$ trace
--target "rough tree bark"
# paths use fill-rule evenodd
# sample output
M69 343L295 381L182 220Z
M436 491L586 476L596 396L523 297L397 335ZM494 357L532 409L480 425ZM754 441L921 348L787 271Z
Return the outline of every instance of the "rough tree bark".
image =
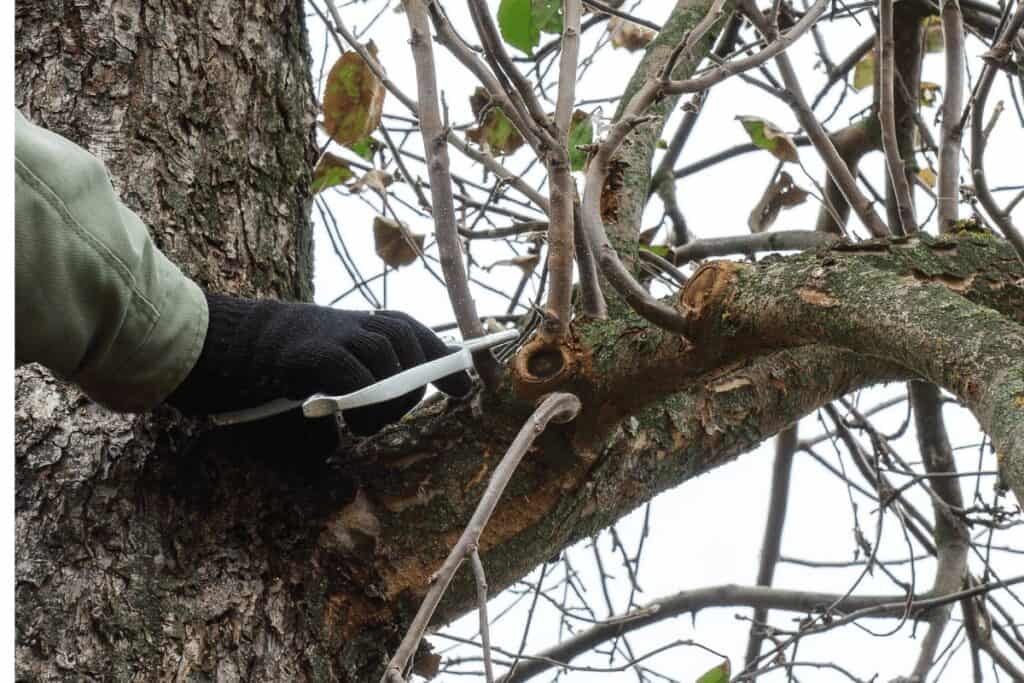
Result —
M481 542L491 588L501 589L570 543L609 524L652 496L740 455L831 399L872 383L921 377L955 392L978 416L1002 453L1007 482L1022 496L1024 448L1024 272L1005 242L974 232L853 247L844 243L795 257L706 269L677 300L691 320L694 347L627 314L572 327L573 356L553 377L529 376L530 362L475 416L469 406L437 403L374 438L348 441L327 463L304 456L303 443L282 443L257 425L210 432L165 411L137 417L110 414L35 366L19 370L16 387L17 676L25 680L374 680L435 571L457 538L495 465L537 396L557 385L580 396L584 408L576 422L545 434L511 483ZM201 282L222 291L301 299L310 297L308 186L313 155L311 101L301 4L290 0L203 3L93 2L17 4L17 103L27 115L93 150L107 162L125 199L147 219L161 245ZM473 581L460 574L437 617L455 617L474 604ZM630 179L620 191L647 195L643 183Z

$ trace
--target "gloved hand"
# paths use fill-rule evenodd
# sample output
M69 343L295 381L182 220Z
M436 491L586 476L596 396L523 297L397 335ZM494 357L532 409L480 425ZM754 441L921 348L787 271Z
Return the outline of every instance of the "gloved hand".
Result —
M419 364L447 354L448 348L433 332L404 313L383 311L373 313L336 310L311 304L285 303L268 300L257 301L206 293L210 319L203 349L191 373L166 401L186 414L207 414L249 408L277 398L302 399L318 392L329 394L348 393ZM400 418L420 401L426 389L422 387L391 401L343 411L345 422L356 434L371 434ZM465 396L471 389L471 379L463 371L437 381L438 388L452 396Z

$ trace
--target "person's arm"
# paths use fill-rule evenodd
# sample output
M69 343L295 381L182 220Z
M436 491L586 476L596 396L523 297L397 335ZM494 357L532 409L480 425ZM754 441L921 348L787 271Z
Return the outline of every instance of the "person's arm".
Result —
M30 123L20 112L15 112L15 175L16 363L38 362L81 386L88 395L114 410L141 411L157 406L183 381L199 357L207 327L207 305L202 291L155 247L143 222L117 199L102 162L64 138Z
M165 401L187 414L207 414L249 408L276 398L302 399L317 393L344 394L449 352L444 343L426 327L403 313L344 311L310 304L258 301L203 292L155 247L142 220L119 202L101 162L68 140L34 125L16 111L16 362L38 362L81 386L94 399L118 411L142 411ZM391 401L345 412L346 423L357 433L369 434L396 420L418 403L425 390L420 388ZM457 373L435 383L448 394L462 396L472 388L467 373Z

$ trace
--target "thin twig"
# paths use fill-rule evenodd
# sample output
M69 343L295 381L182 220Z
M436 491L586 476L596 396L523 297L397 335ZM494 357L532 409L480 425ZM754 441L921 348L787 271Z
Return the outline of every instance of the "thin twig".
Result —
M798 442L798 425L793 425L779 433L776 439L776 450L773 469L770 500L761 549L761 556L757 579L757 586L771 586L780 554L782 533L785 525L792 465ZM749 664L756 660L759 654L763 637L762 628L767 621L768 609L763 607L757 607L754 611L746 653L745 661Z
M984 169L984 155L987 144L987 138L984 134L984 116L985 106L997 68L997 64L1007 60L1010 53L1010 44L1024 23L1024 2L1021 2L1014 16L1007 24L999 39L987 55L988 60L978 81L971 116L971 167L976 193L984 208L1014 248L1020 260L1024 263L1024 236L1014 225L1009 215L998 206L989 188Z
M436 237L447 290L460 331L464 339L482 336L484 332L469 287L457 231L446 141L447 133L443 126L438 101L437 79L430 33L430 25L424 0L405 0L404 4L410 28L410 43L416 69L418 93L418 111L429 175ZM490 354L478 354L475 358L481 378L490 386L496 382L497 367Z
M487 608L487 595L488 589L483 566L477 548L473 547L470 554L471 565L474 573L477 591L480 631L485 669L485 676L487 683L493 683L494 679L490 642L489 623Z
M798 78L786 53L782 52L774 58L786 88L790 105L798 119L825 163L826 167L845 197L864 225L873 236L882 237L889 235L889 230L857 186L855 178L839 155L830 139L808 105ZM741 6L748 17L767 39L772 40L775 32L751 0L741 0Z

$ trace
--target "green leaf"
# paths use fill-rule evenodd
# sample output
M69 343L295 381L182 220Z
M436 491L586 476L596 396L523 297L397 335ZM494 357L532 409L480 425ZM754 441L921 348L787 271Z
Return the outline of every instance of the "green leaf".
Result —
M313 176L312 189L314 193L318 193L330 187L340 185L354 177L348 163L343 159L329 152L325 152L318 162L314 170Z
M349 146L366 137L379 126L386 91L382 83L358 53L350 51L342 54L332 67L326 82L322 102L325 132L339 144ZM370 44L371 55L376 51Z
M854 69L853 88L858 91L862 90L870 86L874 83L875 75L875 53L873 49L865 55L862 59L858 61Z
M573 114L568 135L568 145L571 171L582 171L587 161L588 152L577 148L581 145L590 145L593 141L593 126L590 116L581 110L576 110Z
M731 671L729 661L725 660L719 665L710 670L697 679L696 683L728 683Z
M755 146L769 151L779 160L789 162L798 162L798 155L796 145L790 136L768 121L759 117L749 116L737 116Z
M500 107L495 106L489 111L484 122L478 127L466 131L467 138L493 153L502 155L512 153L522 145L524 140Z
M649 252L666 259L670 258L672 251L671 247L664 245L652 245L640 244L638 248L643 251Z
M374 153L379 147L380 143L368 135L367 137L350 145L349 148L359 156L365 160L370 161Z
M498 10L497 17L500 31L505 42L532 57L534 48L539 44L540 31L533 19L533 0L501 0Z
M563 20L562 13L563 5L561 0L532 0L531 6L533 23L541 32L555 34L561 34L563 30Z
M493 105L490 96L484 88L478 87L470 99L470 105L478 123L477 127L467 130L466 137L480 146L496 154L510 154L524 144L523 138L499 106Z

